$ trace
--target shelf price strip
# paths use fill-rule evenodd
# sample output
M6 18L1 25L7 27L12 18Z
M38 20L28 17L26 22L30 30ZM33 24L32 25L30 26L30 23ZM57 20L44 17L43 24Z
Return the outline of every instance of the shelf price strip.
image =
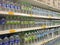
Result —
M13 29L12 29L8 31L11 33L15 33L17 31Z
M14 12L8 12L9 15L14 15Z

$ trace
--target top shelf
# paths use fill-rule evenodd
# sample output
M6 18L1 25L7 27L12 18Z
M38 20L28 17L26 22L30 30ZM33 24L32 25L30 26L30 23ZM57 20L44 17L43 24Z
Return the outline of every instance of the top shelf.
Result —
M19 16L23 16L32 17L45 19L51 19L56 20L60 20L60 17L56 17L46 16L37 15L29 14L20 13L12 12L0 11L0 16L2 14L3 15L7 15L16 16L14 15Z
M59 10L58 8L47 4L36 0L25 0L27 2L31 3L33 5L38 6L42 8L43 8L54 11L59 12L60 12L60 8ZM24 0L20 0L23 1L24 1Z

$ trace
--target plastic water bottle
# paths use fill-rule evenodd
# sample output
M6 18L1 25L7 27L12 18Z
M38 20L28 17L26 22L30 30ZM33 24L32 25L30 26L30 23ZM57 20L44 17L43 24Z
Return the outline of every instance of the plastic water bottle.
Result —
M5 45L9 45L9 41L8 37L5 37L3 40L3 44Z
M4 40L0 39L0 45L3 45L3 41Z
M0 27L1 25L0 29L4 30L4 26L6 22L6 21L5 17L0 17Z
M19 13L20 13L21 8L20 5L15 3L14 10Z
M10 45L15 45L14 40L14 36L10 36L9 40L10 39L9 41Z
M20 45L20 39L19 35L14 35L15 41L15 45Z
M28 33L25 33L24 40L24 45L29 45L30 44L29 40L29 36Z
M6 18L4 16L0 16L0 25L4 25L6 21Z
M2 11L2 3L0 1L0 11Z

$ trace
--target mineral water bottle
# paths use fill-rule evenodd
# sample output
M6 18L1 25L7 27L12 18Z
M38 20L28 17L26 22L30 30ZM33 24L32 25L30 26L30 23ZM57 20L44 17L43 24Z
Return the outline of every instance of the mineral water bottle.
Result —
M14 37L15 36L10 36L9 41L10 45L15 45L14 40L15 42Z
M5 45L9 45L9 41L8 37L5 37L3 40L3 44Z
M3 45L3 41L4 40L0 39L0 45Z
M2 11L2 3L0 1L0 11Z
M19 35L14 35L15 41L15 45L20 45L20 39Z
M24 35L24 45L29 45L28 37L29 37L27 33Z

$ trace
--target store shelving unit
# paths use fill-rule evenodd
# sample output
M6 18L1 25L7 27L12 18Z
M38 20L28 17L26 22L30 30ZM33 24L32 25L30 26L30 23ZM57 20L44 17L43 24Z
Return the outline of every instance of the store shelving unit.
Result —
M3 31L0 31L0 35L5 34L16 33L17 32L28 31L32 30L43 29L51 28L60 27L60 25L56 25L52 26L48 26L36 27L26 28L14 29L7 30Z
M51 5L46 4L46 3L38 1L39 0L25 0L26 2L28 2L34 5L47 9L55 11L60 12L60 9ZM25 1L23 0L20 1Z
M4 15L8 16L6 15L11 16L19 16L32 17L41 19L54 20L60 20L60 17L47 16L36 15L32 14L19 13L18 13L10 11L11 12L4 11L0 11L0 15L2 15L6 16ZM25 28L15 29L3 30L0 31L0 35L6 34L10 34L20 32L28 31L40 29L48 29L53 28L60 27L60 25L53 25L51 26L41 26L35 27ZM60 9L59 9L55 7L42 2L40 2L36 0L22 0L20 1L25 1L31 3L33 5L46 9L51 10L56 12L60 12ZM38 41L37 45L41 45L53 40L59 37L60 37L60 35L58 35L56 36L51 38L43 41L39 43Z
M37 43L37 45L42 45L49 42L50 41L51 41L59 37L60 37L60 35L59 35L55 37L50 38L52 39L45 40L40 43Z
M22 16L33 17L46 19L55 19L59 20L60 18L59 17L47 16L43 16L30 14L18 13L12 12L0 11L0 14L7 15L13 15L14 17L14 15L18 16Z

